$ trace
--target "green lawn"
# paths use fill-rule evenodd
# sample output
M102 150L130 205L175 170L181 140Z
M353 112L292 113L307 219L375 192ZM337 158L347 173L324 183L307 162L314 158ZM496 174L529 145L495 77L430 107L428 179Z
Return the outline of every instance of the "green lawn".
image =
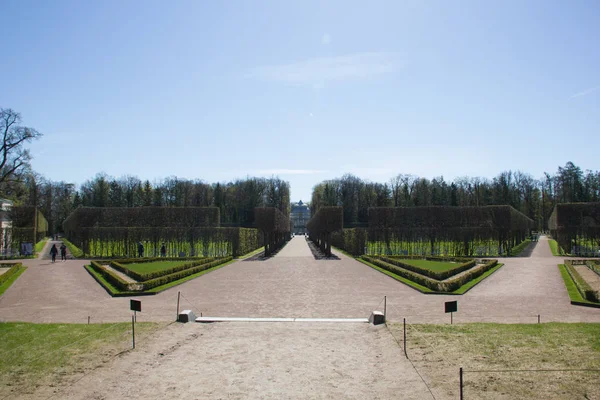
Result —
M440 398L458 398L458 385L459 367L464 368L464 399L597 399L599 394L600 372L600 323L489 324L481 323L434 325L411 324L407 319L407 351L409 358L419 366L419 370L429 377ZM394 335L402 344L403 326L399 322L388 325ZM530 372L521 370L557 370L578 370L587 369L596 371L552 372L548 371ZM483 370L505 372L470 372ZM508 372L516 369L522 372Z
M451 270L456 268L462 264L454 262L431 261L423 260L401 259L402 262L407 264L437 272L443 272Z
M191 262L191 260L187 260L183 261L158 261L142 263L136 263L124 264L124 266L132 271L142 274L150 273L160 271L180 265L187 264Z
M59 386L64 376L74 372L80 373L94 368L110 357L131 347L131 322L114 324L44 324L22 323L0 323L0 398L4 398L11 393L21 396L32 392L36 385L52 383ZM136 341L138 345L153 332L166 324L146 323L136 323Z

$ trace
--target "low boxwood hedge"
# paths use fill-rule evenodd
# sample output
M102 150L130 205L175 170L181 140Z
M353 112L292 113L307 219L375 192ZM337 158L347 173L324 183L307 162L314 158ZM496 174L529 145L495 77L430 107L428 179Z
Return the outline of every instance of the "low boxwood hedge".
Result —
M587 283L574 267L574 265L585 265L585 262L574 262L570 260L565 260L566 269L569 275L570 275L582 297L587 300L593 302L600 302L600 296L598 291L593 290L591 286Z
M442 281L431 278L395 265L374 257L362 256L363 259L381 268L426 287L434 291L448 293L456 290L468 282L480 276L497 265L497 260L487 260L485 264L470 269L467 273L455 278Z
M111 271L103 268L101 263L96 261L91 261L90 265L93 270L99 274L112 285L121 291L125 291L139 289L139 286L137 286L133 289L130 289L130 283L124 280L119 276Z
M9 278L15 274L22 267L22 263L0 263L0 267L3 268L9 268L9 270L4 273L5 274L0 275L0 285L9 280Z
M168 275L164 275L154 279L143 282L144 290L148 290L158 286L161 286L169 283L183 278L187 276L212 268L223 263L231 261L234 257L228 256L229 257L219 258L211 262L206 263L179 271Z
M134 279L139 282L143 282L157 278L161 276L167 275L190 268L212 262L212 261L216 260L216 257L207 257L209 258L193 259L192 261L175 266L164 270L147 273L138 273L126 267L127 264L141 262L137 260L133 262L129 259L127 260L109 261L110 266ZM143 262L162 261L186 261L176 258L158 258L151 261L144 260Z
M391 255L386 257L397 259L426 260L431 261L450 262L465 263L473 260L472 258L464 257L457 257L437 256L433 256L411 255Z
M446 271L434 271L424 268L412 265L408 263L402 262L401 258L381 256L377 258L389 263L431 278L438 280L443 280L453 276L474 267L476 264L476 260L470 260L458 265L454 268L450 270ZM428 260L431 261L438 261L436 260Z

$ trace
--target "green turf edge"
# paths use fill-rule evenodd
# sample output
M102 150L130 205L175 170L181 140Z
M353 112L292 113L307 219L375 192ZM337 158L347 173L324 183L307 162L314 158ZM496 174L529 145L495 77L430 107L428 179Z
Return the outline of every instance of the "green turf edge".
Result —
M463 295L483 280L485 279L495 272L505 264L499 263L497 265L480 276L466 283L462 286L450 294Z
M197 273L188 276L176 281L150 289L151 290L140 292L132 292L120 291L108 282L98 273L92 269L89 265L85 265L84 267L97 282L113 297L123 297L142 296L155 295L170 288L184 283L210 272L228 265L237 260L231 260L227 262Z
M567 271L565 264L559 264L558 267L570 299L571 304L575 305L591 307L600 308L600 303L591 302L583 298L581 294L577 288L573 280Z
M504 265L500 263L480 276L468 282L453 292L437 292L407 279L394 274L386 270L359 258L356 258L356 260L403 283L422 293L427 294L450 295L463 295L483 280L499 269Z
M351 258L356 258L355 256L344 250L340 248L333 246L331 246L332 250L334 250L338 251L343 254Z
M60 239L67 247L73 258L79 258L84 257L84 252L71 242L67 239L62 237Z
M392 273L369 262L360 258L356 258L357 261L362 263L380 272L385 274L398 281L422 293L429 294L440 293L432 290L426 287ZM443 294L449 294L448 292Z
M6 281L1 285L0 286L0 296L4 294L4 293L16 280L27 268L28 267L22 266L17 268L17 272L13 273L13 275Z
M243 255L239 256L233 259L238 259L242 260L248 258L249 258L264 251L264 247L265 246L257 248L257 249Z
M561 256L568 255L563 252L560 251L559 246L556 240L552 239L548 239L548 243L553 256Z
M50 238L45 238L36 243L36 244L34 248L34 254L36 255L42 252L45 246L49 239Z
M535 243L530 240L531 239L526 239L518 245L512 248L511 251L511 257L520 257L521 252L522 253L527 249L530 244Z

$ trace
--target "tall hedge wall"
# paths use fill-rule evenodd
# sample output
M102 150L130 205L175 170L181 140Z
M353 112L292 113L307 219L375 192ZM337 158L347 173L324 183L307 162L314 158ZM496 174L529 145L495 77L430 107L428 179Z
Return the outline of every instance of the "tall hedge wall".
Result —
M220 211L218 207L130 207L79 207L63 223L64 230L73 230L79 227L92 227L96 226L103 227L215 227L220 226Z
M263 238L256 229L235 227L219 228L182 228L160 227L150 228L128 227L95 227L90 228L81 228L75 231L68 231L67 235L72 243L83 251L84 256L97 257L136 257L138 241L144 243L144 256L158 256L162 243L166 243L168 255L176 255L183 251L188 256L218 257L227 256L237 257L263 246Z
M309 234L309 239L319 246L320 248L328 257L331 256L331 235L332 233L343 229L343 208L338 206L339 207L321 207L313 217L307 222L307 227Z
M137 242L143 242L145 249L145 255L156 255L162 243L166 243L168 254L177 254L183 250L187 255L218 256L230 255L236 257L247 253L263 245L263 239L256 229L234 227L220 228L220 216L218 207L150 207L128 208L104 208L82 207L74 211L63 223L66 236L88 256L99 257L132 256L137 255Z
M282 247L289 238L290 234L290 220L289 215L285 215L278 209L274 207L257 207L255 210L255 222L258 229L263 233L265 248L265 256L270 255L278 249Z
M600 202L593 203L565 203L556 205L549 219L548 224L550 230L553 237L564 250L568 253L578 253L580 249L595 247L600 247Z
M48 223L45 217L39 210L32 206L13 206L9 213L9 216L12 222L12 227L10 235L11 239L11 247L15 249L18 247L21 242L35 242L47 235L48 231ZM34 240L34 225L37 221L37 227Z
M534 227L534 221L509 206L462 207L437 206L429 207L369 208L369 222L368 241L384 242L388 249L391 242L428 242L431 254L438 252L439 243L444 242L451 244L456 255L473 255L474 250L473 241L495 241L506 251L524 241Z

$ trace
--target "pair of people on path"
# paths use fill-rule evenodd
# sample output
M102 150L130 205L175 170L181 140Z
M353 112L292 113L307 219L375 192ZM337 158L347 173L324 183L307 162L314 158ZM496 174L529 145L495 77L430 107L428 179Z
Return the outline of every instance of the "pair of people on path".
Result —
M58 253L58 248L57 250L56 244L53 244L50 250L51 257L52 259L52 263L56 262L56 257ZM66 252L67 248L65 244L63 242L60 247L61 256L61 260L66 262Z

